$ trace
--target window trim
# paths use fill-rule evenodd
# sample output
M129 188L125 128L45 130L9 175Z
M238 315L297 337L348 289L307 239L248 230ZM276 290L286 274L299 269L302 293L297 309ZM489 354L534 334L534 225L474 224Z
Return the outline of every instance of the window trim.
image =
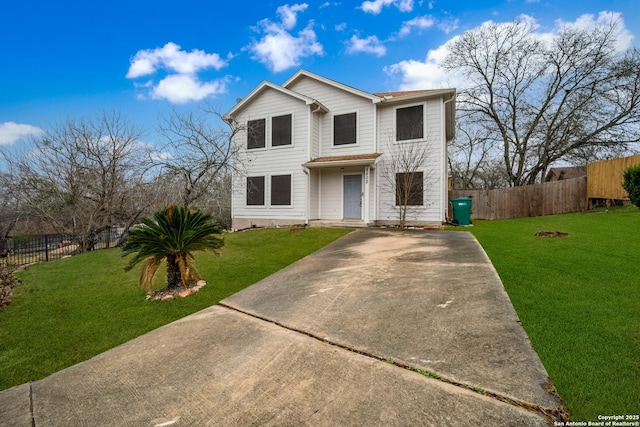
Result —
M414 171L410 172L395 172L395 206L398 207L402 206L413 207L425 206L424 202L425 200L424 171ZM421 179L415 182L420 184L420 203L409 203L412 198L412 194L409 195L409 199L406 205L399 203L399 199L398 180L399 175L403 175L406 174L420 174ZM418 194L416 191L416 196Z
M293 181L293 173L284 173L282 174L274 174L270 175L269 184L269 206L278 208L289 207L293 207L293 198L294 194L293 189L294 188ZM289 204L274 204L273 202L274 196L273 198L274 192L274 184L273 179L276 177L286 177L287 175L289 178Z
M405 143L409 142L422 141L426 140L427 130L426 106L426 102L422 102L418 103L410 104L399 106L394 107L393 116L394 130L394 143ZM410 139L406 139L398 140L398 110L416 107L418 106L422 106L422 137Z
M246 145L247 149L252 151L257 150L263 150L267 148L267 121L268 123L266 116L261 118L251 119L247 119L246 124ZM253 147L249 147L249 141L250 127L249 123L258 121L264 121L264 127L263 146Z
M269 149L278 149L290 147L294 146L295 137L294 133L295 123L295 117L293 112L288 112L286 113L269 116L269 124L270 124L268 133L269 135ZM274 131L273 120L275 118L283 117L285 116L290 116L291 118L290 138L291 140L289 144L273 145L273 129Z
M332 115L331 126L332 148L351 147L360 145L359 144L360 137L359 132L359 123L360 117L359 110L355 110L342 113L337 113ZM336 128L335 125L335 120L337 116L343 116L350 115L355 113L355 141L350 143L336 144L335 133Z
M246 207L251 208L262 208L266 206L267 182L266 175L252 175L246 177L245 199L245 203ZM262 178L262 204L249 204L249 180L253 178Z

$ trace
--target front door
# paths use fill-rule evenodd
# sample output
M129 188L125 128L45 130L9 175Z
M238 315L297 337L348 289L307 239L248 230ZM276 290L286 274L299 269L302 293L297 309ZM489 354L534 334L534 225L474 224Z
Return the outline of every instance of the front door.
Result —
M343 178L344 187L343 196L343 215L344 219L361 219L362 185L362 175L344 175Z

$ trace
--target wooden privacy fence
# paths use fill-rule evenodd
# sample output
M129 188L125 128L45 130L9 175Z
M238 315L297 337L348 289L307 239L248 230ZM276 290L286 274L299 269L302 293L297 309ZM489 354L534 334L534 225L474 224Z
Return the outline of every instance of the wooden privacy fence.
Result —
M472 197L471 219L503 219L549 215L582 211L586 208L586 200L587 177L581 177L572 179L562 180L532 185L502 189L488 190L450 190L449 195L450 199L460 197Z
M628 200L628 194L622 187L624 171L630 166L636 165L640 164L640 153L629 157L598 161L587 164L587 200L595 199L618 200Z

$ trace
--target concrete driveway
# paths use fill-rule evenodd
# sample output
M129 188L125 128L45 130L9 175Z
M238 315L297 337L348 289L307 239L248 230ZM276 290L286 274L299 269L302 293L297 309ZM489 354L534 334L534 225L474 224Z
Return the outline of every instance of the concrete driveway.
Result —
M0 424L10 426L200 426L295 425L324 426L359 425L371 426L456 425L546 426L565 413L539 358L530 345L499 278L482 248L470 233L414 230L360 229L212 307L158 329L107 352L41 380L0 392Z

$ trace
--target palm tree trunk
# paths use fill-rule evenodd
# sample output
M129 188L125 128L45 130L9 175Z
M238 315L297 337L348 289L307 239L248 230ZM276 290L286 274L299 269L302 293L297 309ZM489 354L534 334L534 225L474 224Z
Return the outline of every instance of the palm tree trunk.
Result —
M173 289L181 287L183 285L180 271L179 266L177 260L177 256L173 255L167 257L167 289Z

